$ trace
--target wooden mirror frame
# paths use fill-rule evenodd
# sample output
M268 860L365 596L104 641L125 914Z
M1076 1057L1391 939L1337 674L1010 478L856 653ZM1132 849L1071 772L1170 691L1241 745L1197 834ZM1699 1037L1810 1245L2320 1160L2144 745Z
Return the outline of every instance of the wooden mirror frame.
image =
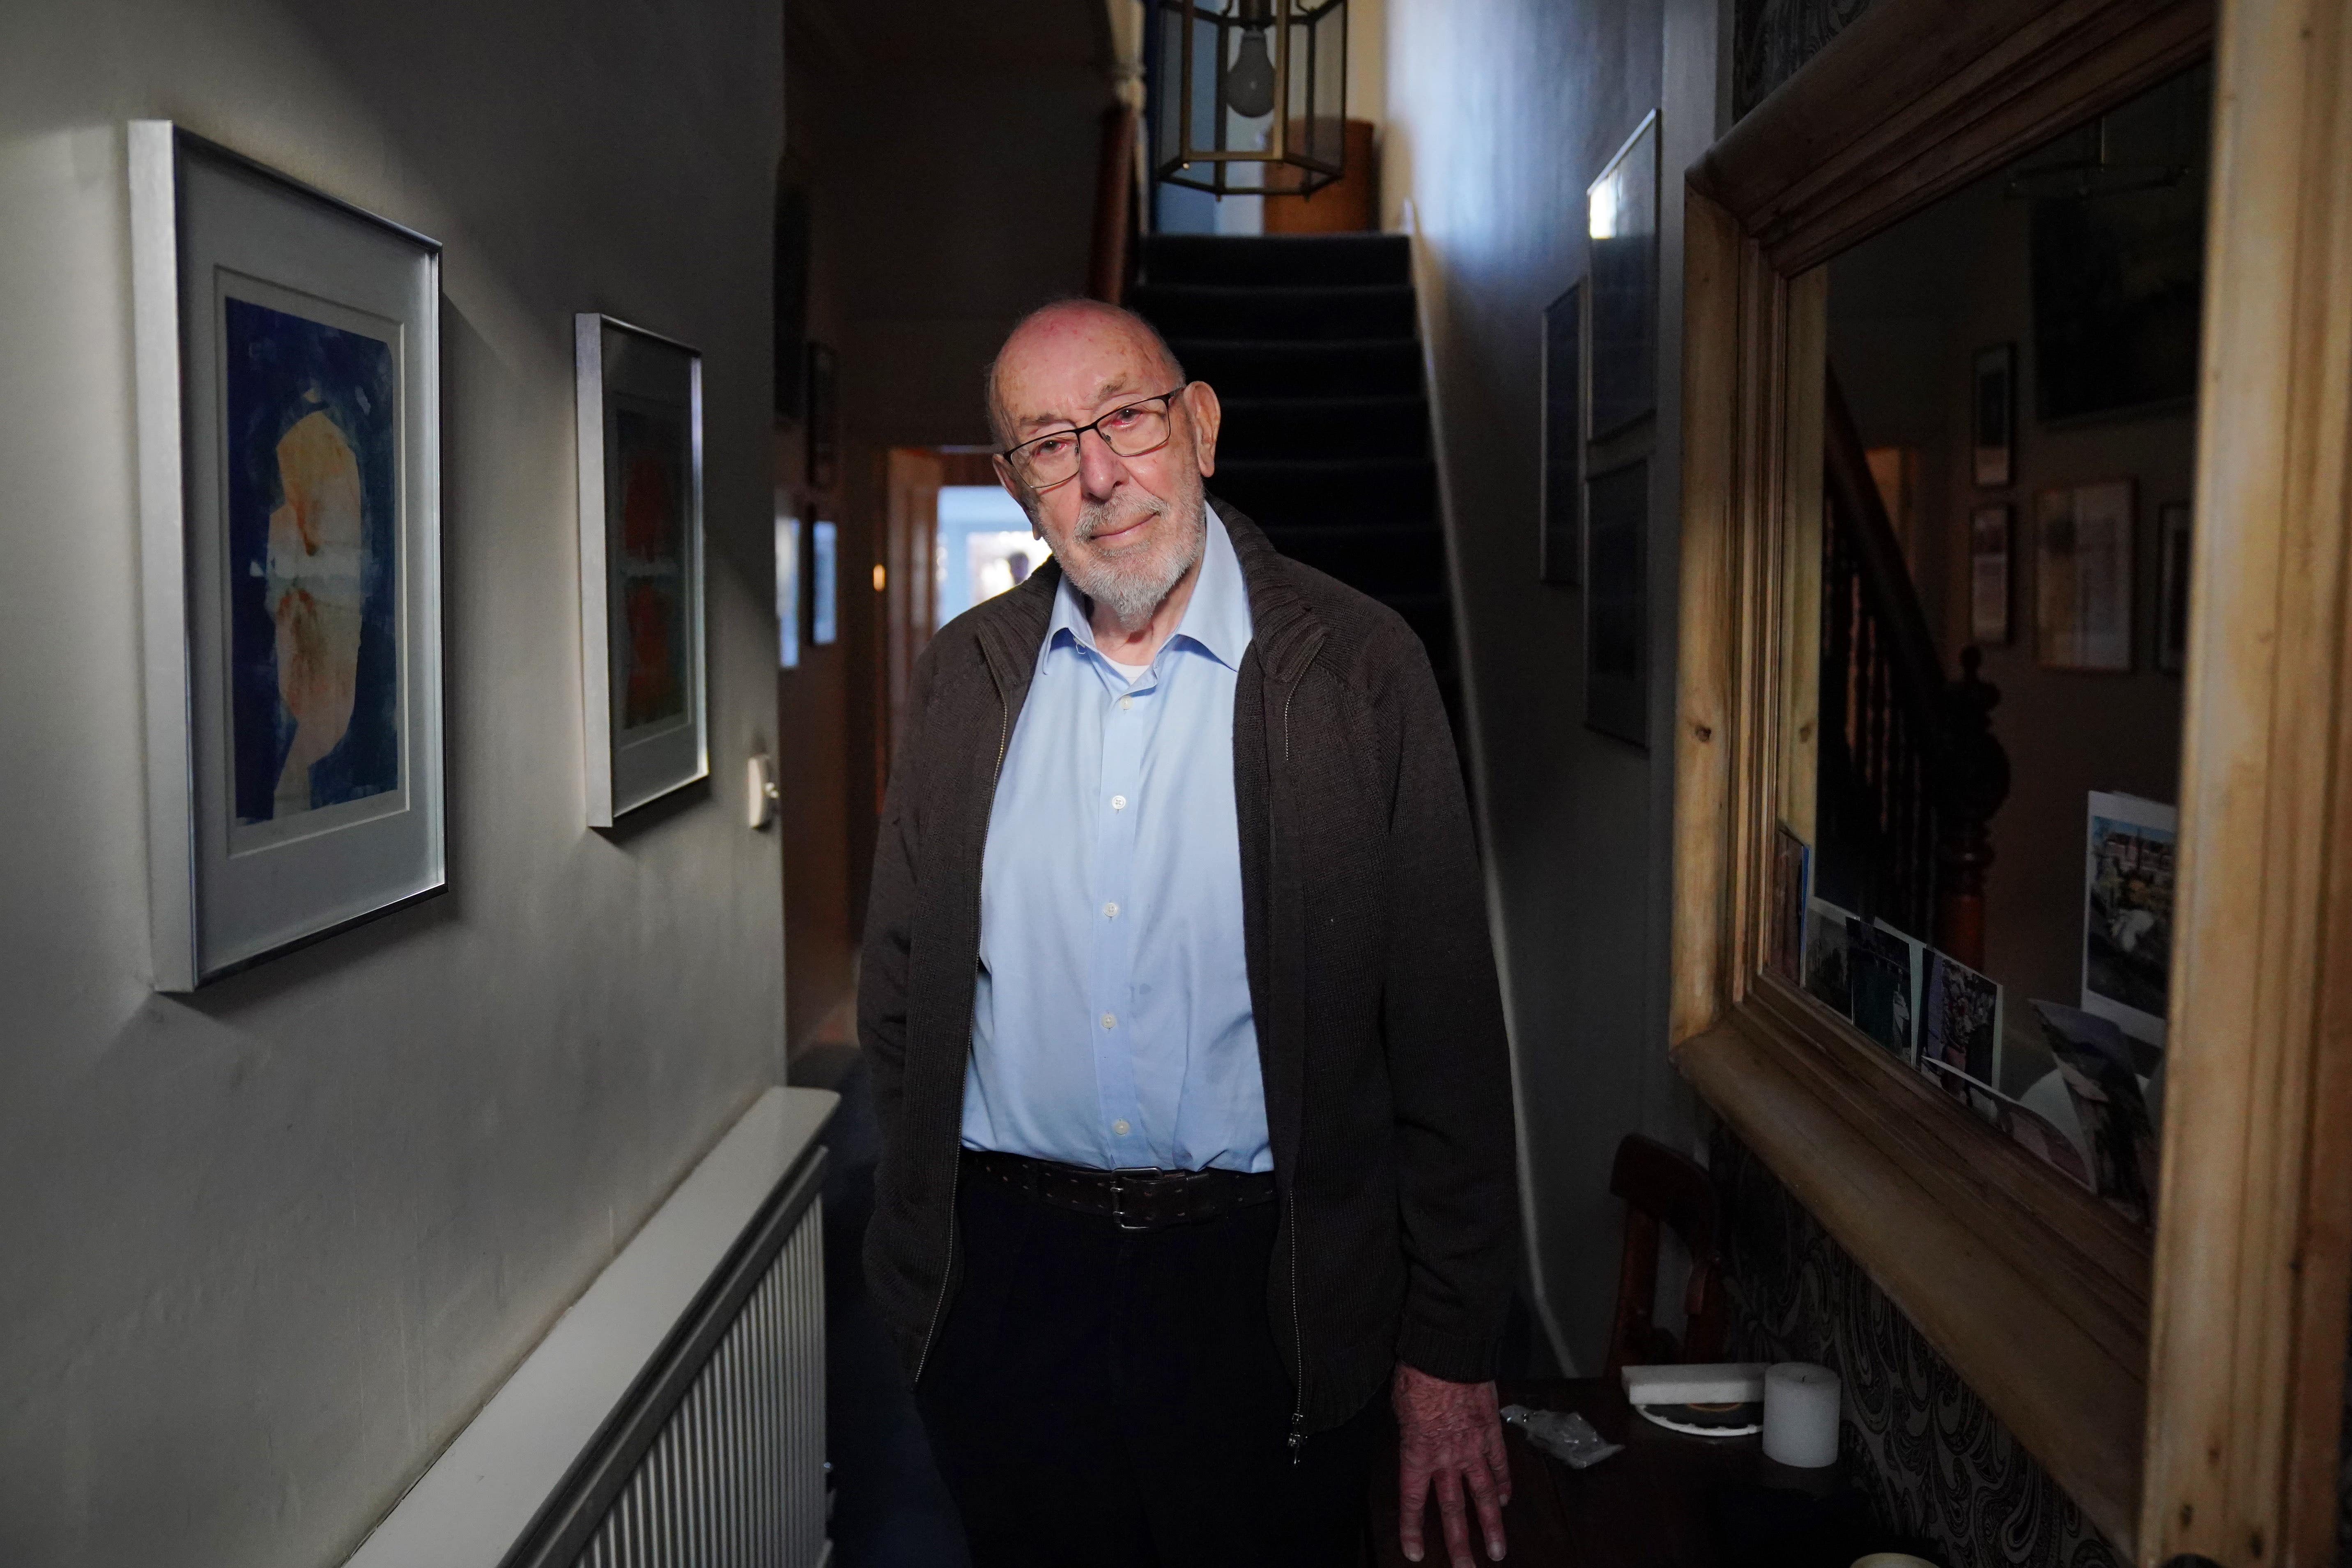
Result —
M2331 1562L2352 1238L2352 29L2343 0L1879 0L1690 170L1686 189L1685 458L1670 1043L1678 1067L2126 1555L2152 1565L2189 1552L2233 1565ZM2185 677L2180 861L2159 1220L2154 1239L2073 1189L1769 974L1761 963L1777 784L1803 736L1781 721L1806 674L1787 640L1810 611L1787 564L1821 526L1826 260L1830 257L2210 53L2216 64L2189 655Z

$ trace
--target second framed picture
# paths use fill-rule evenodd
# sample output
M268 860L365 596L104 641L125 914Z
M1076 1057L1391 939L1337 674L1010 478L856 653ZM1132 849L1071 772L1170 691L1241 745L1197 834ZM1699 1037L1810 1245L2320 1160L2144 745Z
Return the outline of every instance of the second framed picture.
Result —
M582 313L575 320L583 702L588 820L607 827L627 812L708 775L703 531L701 355L683 344L600 314Z
M2134 483L2129 479L2042 490L2037 494L2036 618L2039 663L2045 668L2121 673L2132 669Z

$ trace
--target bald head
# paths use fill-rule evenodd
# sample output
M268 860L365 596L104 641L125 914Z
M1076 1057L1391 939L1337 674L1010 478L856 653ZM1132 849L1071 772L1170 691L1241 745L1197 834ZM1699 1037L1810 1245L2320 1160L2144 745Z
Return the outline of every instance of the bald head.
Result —
M1142 395L1182 386L1186 378L1181 364L1152 324L1133 312L1097 300L1071 299L1052 302L1028 314L1013 329L989 366L986 385L987 410L992 432L1001 445L1011 446L1039 431L1067 422L1053 410L1013 405L1033 377L1022 373L1042 367L1098 367L1105 387L1140 367L1149 384L1126 389Z

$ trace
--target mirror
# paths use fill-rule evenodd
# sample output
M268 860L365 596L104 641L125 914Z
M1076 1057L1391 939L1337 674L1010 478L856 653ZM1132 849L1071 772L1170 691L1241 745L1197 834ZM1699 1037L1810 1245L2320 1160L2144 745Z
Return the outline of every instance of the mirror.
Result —
M1844 251L1827 265L1822 504L1793 545L1786 684L1790 699L1766 963L1923 1079L2136 1224L2153 1223L2172 925L2211 73L2203 64L2173 77Z

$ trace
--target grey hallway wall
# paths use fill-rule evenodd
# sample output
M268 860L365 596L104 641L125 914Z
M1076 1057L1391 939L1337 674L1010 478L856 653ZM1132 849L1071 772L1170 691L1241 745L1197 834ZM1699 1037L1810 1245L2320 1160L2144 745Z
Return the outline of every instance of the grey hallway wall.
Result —
M0 10L0 1562L52 1568L135 1563L317 1568L344 1553L761 1085L782 1079L781 917L775 842L742 826L743 756L774 741L769 479L770 195L782 125L778 0L529 0L323 5L278 0L12 0ZM123 121L162 115L443 240L451 882L447 895L179 1000L149 992ZM713 784L631 833L600 837L583 826L571 314L604 309L706 349Z
M1678 509L1682 172L1716 137L1724 95L1717 73L1718 10L1713 0L1389 0L1382 198L1389 226L1412 228L1427 326L1441 458L1468 673L1474 770L1515 1059L1534 1289L1559 1352L1578 1368L1597 1368L1608 1322L1622 1216L1606 1186L1618 1139L1634 1130L1694 1148L1693 1102L1664 1056ZM1585 188L1653 108L1662 121L1659 395L1651 464L1648 546L1650 748L1644 752L1583 726L1582 592L1537 581L1541 310L1586 270Z

